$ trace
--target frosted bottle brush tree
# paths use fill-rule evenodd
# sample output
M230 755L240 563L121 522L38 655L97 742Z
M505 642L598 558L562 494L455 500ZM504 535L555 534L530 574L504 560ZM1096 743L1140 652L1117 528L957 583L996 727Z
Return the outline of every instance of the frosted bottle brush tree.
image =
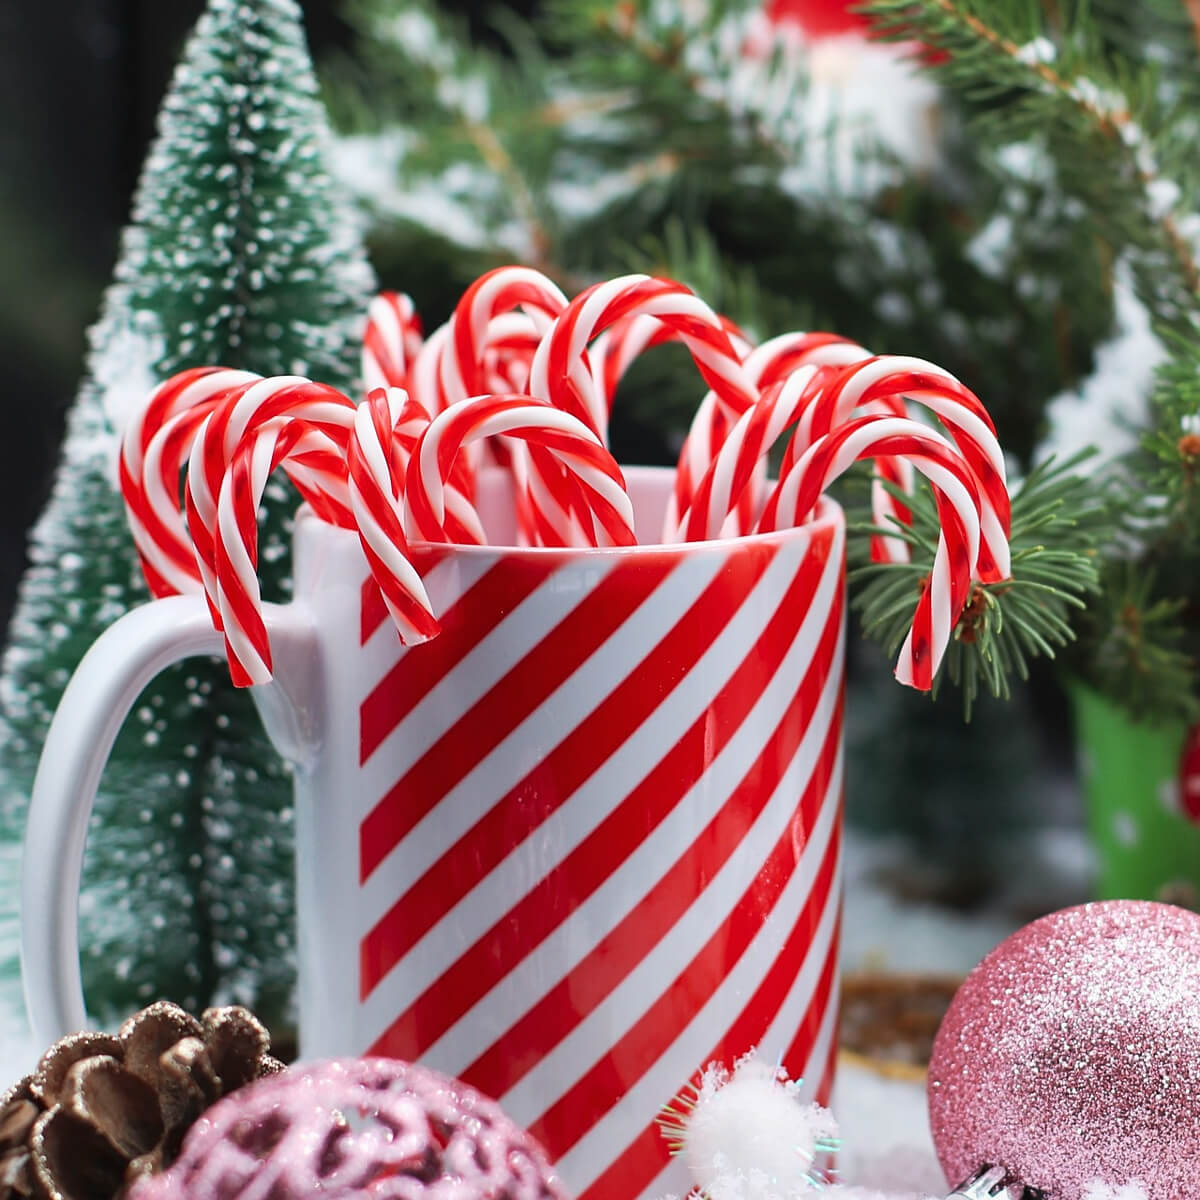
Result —
M210 0L183 53L163 105L99 321L93 331L85 378L73 410L52 497L34 532L4 670L4 837L17 840L42 738L67 679L89 644L122 613L147 599L116 484L117 444L124 415L154 384L186 366L221 364L267 374L301 373L352 389L363 315L374 285L355 219L326 170L328 127L305 42L299 7L291 0ZM224 662L193 660L161 675L142 697L103 777L87 862L82 912L85 986L92 1011L101 1016L130 1010L149 997L167 996L196 1011L217 998L245 1001L276 1023L287 1010L293 976L290 784L246 694L233 691ZM263 530L260 571L277 598L286 590L290 569L285 515L294 507L276 494ZM4 909L16 909L16 879L4 878Z

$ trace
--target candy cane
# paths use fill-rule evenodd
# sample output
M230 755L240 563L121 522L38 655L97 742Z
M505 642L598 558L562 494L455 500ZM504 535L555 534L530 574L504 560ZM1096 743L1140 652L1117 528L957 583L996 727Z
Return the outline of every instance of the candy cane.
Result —
M483 394L503 392L525 394L532 360L545 328L532 317L524 313L512 312L496 315L489 324L482 356Z
M871 358L870 351L834 334L793 332L777 336L748 351L743 366L757 387L764 390L785 381L793 372L815 366L836 368ZM664 518L663 541L674 542L684 538L683 518L692 507L695 488L711 468L734 423L711 392L702 400L680 453L673 492ZM725 533L747 533L757 516L766 476L765 460L753 473L738 497L736 522L731 513ZM872 502L876 523L882 525L893 519L907 524L911 518L907 510L877 480L873 483ZM896 484L906 492L911 491L912 475L909 464L882 457L876 462L876 474ZM872 537L872 557L878 560L907 561L907 546L900 538ZM902 401L895 401L887 410L899 416L906 415Z
M131 419L123 434L118 467L119 484L142 569L153 596L157 597L202 590L200 573L179 507L180 462L202 417L229 389L260 378L252 373L213 367L202 367L179 372L155 389ZM170 427L170 433L161 437L164 427Z
M262 606L261 589L257 575L258 512L268 478L279 465L291 457L302 463L313 456L322 460L328 452L329 438L324 432L297 418L277 417L255 425L252 433L240 440L226 467L216 503L212 568L215 585L213 598L219 618L218 627L223 631L232 681L238 688L267 682L272 677L272 658Z
M552 325L534 357L530 378L530 392L587 422L603 440L606 436L608 418L606 397L596 383L586 357L587 347L603 330L634 316L654 317L672 329L689 350L698 369L724 409L735 417L756 401L757 389L744 369L741 355L721 318L682 283L641 275L628 275L597 284L577 295Z
M877 355L841 372L814 402L810 420L788 450L788 455L797 456L818 437L846 421L854 410L885 407L905 399L918 402L935 414L950 433L977 478L983 503L981 517L983 548L978 566L979 579L992 583L1009 577L1012 569L1007 537L1010 525L1011 503L1007 487L1004 458L990 417L977 396L941 367L918 358Z
M349 489L361 545L373 576L404 643L417 644L437 634L439 626L420 575L411 564L403 521L402 493L410 454L431 420L427 412L401 389L374 390L357 410L348 451ZM451 507L448 487L447 510Z
M365 391L382 387L406 385L408 373L422 345L421 323L412 300L408 295L396 292L383 292L373 298L368 308L367 323L363 341L361 366Z
M877 454L902 455L927 477L934 489L941 527L931 575L919 598L912 626L901 650L896 669L897 680L921 690L929 690L969 592L981 545L980 513L981 499L977 477L956 447L938 432L910 419L872 415L853 420L822 437L786 466L764 509L759 528L763 533L802 523L814 509L827 486L857 460Z
M205 420L192 444L187 475L186 498L187 524L208 597L217 596L215 531L218 497L228 468L243 438L252 438L258 430L281 416L304 420L306 428L316 429L324 439L307 444L308 462L301 460L295 481L323 519L341 527L354 528L354 519L346 486L345 449L354 420L354 403L334 388L297 376L280 376L260 380L230 394ZM217 629L221 619L218 607L213 613Z
M403 521L401 500L409 463L420 436L432 419L426 410L400 388L373 391L358 409L347 452L347 464L350 471L350 495L356 518L360 512L353 498L357 489L360 500L374 509L393 508L398 521ZM446 540L456 544L483 545L488 541L477 511L469 497L457 486L453 473L446 486ZM354 476L356 460L358 472L357 483Z
M448 323L437 328L426 338L413 362L406 386L409 396L419 404L427 413L436 414L446 407L439 377L441 359L451 332Z
M768 387L799 367L814 363L827 367L851 366L873 357L869 351L841 336L825 332L783 334L762 346L748 367L756 372L761 386ZM890 524L911 525L911 511L884 486L886 481L906 494L912 493L914 469L907 459L879 456L874 461L871 491L872 516L875 525L886 528ZM901 537L873 533L870 544L871 560L878 562L909 562L910 556L908 544ZM865 411L877 411L903 417L909 414L901 397L889 397L865 407Z
M530 449L530 460L540 478L549 482L559 506L573 518L576 536L593 545L635 545L632 508L621 471L594 433L580 420L528 395L470 397L438 415L421 435L405 481L404 529L410 538L445 541L445 489L456 458L465 446L482 438L501 435L522 439ZM536 511L539 536L548 544L565 544L561 529Z
M529 392L584 421L606 443L609 399L602 375L598 378L589 363L588 344L606 330L638 317L654 318L688 348L703 378L716 394L718 405L736 415L756 400L756 390L741 365L743 347L735 344L725 321L681 283L634 274L595 285L574 298L541 341L531 367ZM535 491L544 516L565 538L568 516L556 503L557 496L552 480L539 479L531 466L518 481L518 499Z
M610 415L619 383L634 361L643 353L655 346L680 340L680 330L652 316L636 312L601 332L595 339L588 350L594 385L604 399ZM724 315L716 314L738 355L744 357L752 348L745 334Z
M761 399L734 423L697 487L681 523L684 540L695 541L720 537L768 452L784 431L796 421L799 409L806 403L809 387L820 368L810 365L795 369L766 391Z
M486 353L494 334L491 327L496 318L519 309L540 336L567 306L567 299L557 286L540 272L527 267L507 266L489 271L477 279L463 295L449 321L449 333L441 355L439 377L443 394L447 403L486 393L488 382L485 364Z

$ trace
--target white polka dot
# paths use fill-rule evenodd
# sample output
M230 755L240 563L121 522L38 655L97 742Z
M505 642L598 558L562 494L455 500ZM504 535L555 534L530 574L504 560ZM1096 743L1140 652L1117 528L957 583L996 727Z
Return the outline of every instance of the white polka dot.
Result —
M1140 833L1137 823L1132 814L1126 811L1120 811L1113 816L1113 831L1119 843L1124 846L1130 847L1135 845L1139 842Z
M1183 810L1180 800L1179 780L1175 778L1169 778L1164 780L1158 785L1157 792L1158 801L1163 809L1169 813L1176 815L1182 814ZM1189 777L1188 783L1190 787L1200 787L1200 776Z

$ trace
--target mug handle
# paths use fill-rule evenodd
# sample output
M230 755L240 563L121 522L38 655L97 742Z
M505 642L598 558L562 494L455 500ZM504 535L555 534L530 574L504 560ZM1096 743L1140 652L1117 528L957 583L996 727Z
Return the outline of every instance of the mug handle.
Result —
M34 780L24 842L21 895L21 960L27 1014L38 1043L47 1045L87 1025L78 948L78 901L88 824L102 772L122 723L143 689L165 666L194 655L224 655L223 636L215 630L203 595L180 595L153 601L128 612L104 632L88 650L68 684L49 727ZM263 605L275 663L275 680L253 690L268 735L283 755L303 765L315 753L320 691L317 685L320 667L314 620L302 604Z

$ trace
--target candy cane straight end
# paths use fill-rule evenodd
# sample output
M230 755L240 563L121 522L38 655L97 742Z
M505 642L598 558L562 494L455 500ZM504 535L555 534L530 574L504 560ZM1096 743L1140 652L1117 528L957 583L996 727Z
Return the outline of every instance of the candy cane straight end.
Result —
M268 648L265 659L255 664L251 668L243 664L226 638L226 655L229 667L231 682L235 688L246 688L270 682L273 677L273 665Z

